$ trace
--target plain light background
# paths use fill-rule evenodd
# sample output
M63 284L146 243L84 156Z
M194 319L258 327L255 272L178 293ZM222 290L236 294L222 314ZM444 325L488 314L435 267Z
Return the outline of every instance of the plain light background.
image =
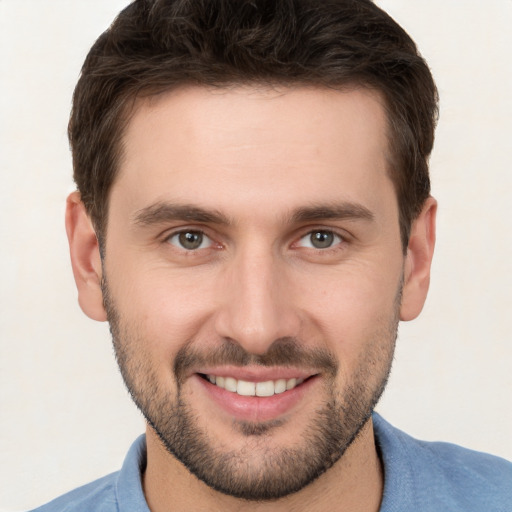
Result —
M130 444L145 426L123 387L113 356L107 326L87 319L78 307L68 256L63 221L65 196L73 189L66 129L72 91L88 49L127 0L0 0L0 471L0 511L22 511L40 504L70 489L119 468ZM431 168L433 193L439 201L438 240L430 296L420 320L401 326L392 379L378 410L390 421L418 438L450 441L512 459L512 345L510 336L512 296L512 170L512 73L510 55L512 44L512 0L382 0L377 1L413 36L433 70L441 94L441 116Z

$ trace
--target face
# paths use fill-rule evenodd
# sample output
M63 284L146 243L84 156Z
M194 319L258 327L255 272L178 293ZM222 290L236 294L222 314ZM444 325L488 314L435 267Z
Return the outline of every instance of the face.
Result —
M404 273L404 258L400 238L397 201L387 167L386 118L378 95L361 89L343 92L314 89L262 90L247 88L211 91L203 88L186 88L140 103L126 131L120 173L111 191L103 273L103 292L120 368L133 398L169 452L208 485L227 494L248 499L273 499L299 490L336 463L368 419L384 387L390 368L396 335Z

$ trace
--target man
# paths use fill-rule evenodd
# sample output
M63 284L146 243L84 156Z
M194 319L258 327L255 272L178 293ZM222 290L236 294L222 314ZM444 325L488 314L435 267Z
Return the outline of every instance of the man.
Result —
M436 201L430 196L428 168L437 112L437 92L429 70L407 33L368 0L194 1L150 0L131 3L92 47L75 92L69 131L78 191L68 197L66 223L81 308L94 320L109 320L119 367L131 395L147 420L146 436L135 441L121 471L67 494L39 510L349 510L353 511L430 510L510 510L512 506L512 464L450 445L421 443L396 430L373 412L389 375L399 320L412 320L420 313L427 293L435 236Z

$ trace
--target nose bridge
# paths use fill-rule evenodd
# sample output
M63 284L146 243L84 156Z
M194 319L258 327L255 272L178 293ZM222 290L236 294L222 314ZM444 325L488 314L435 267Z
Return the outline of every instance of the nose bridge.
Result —
M275 340L282 337L296 336L300 321L292 303L290 289L282 258L273 252L271 247L255 242L240 249L230 263L224 284L230 289L224 290L225 298L218 317L218 332L221 336L229 338L243 347L247 352L255 354L264 354Z

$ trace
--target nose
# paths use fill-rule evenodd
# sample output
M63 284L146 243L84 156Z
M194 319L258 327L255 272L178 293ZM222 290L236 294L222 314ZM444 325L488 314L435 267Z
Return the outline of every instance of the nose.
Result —
M222 296L221 305L217 312L216 321L216 328L218 335L237 343L249 353L256 355L263 355L277 339L285 337L298 337L301 324L301 313L294 305L292 285L285 261L268 251L247 250L237 255L229 264L223 274L219 289Z

